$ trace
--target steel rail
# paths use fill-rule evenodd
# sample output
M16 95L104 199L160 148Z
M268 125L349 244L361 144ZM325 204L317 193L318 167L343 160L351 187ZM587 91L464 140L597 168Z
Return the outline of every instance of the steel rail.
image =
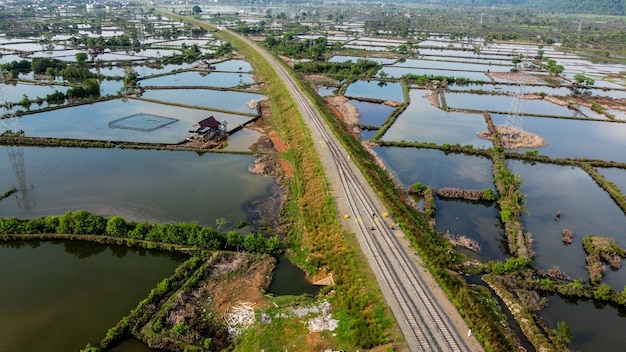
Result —
M407 254L395 234L383 217L376 216L378 208L364 189L347 158L342 152L327 128L323 119L310 100L302 93L292 77L277 60L246 38L240 37L271 63L290 92L303 116L314 128L316 133L321 137L322 148L327 147L339 178L342 192L354 220L363 245L369 253L370 265L381 274L376 276L380 284L389 290L385 296L412 351L468 351L468 348L460 337L439 305L432 297L432 293L421 277L417 267ZM367 217L371 213L372 226L368 227L362 219L359 211L362 208Z

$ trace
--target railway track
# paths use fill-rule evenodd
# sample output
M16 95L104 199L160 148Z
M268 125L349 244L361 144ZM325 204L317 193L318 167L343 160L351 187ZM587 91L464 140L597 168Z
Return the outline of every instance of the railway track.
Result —
M405 251L396 234L397 229L392 229L385 217L378 213L378 208L364 187L345 153L343 153L328 130L321 116L307 97L301 93L296 83L283 66L258 46L245 38L241 38L272 63L280 77L291 93L303 116L320 140L320 148L324 148L332 162L330 166L337 173L343 198L349 210L357 236L376 275L384 295L398 322L411 351L469 351L468 347L453 326L421 276L418 268Z

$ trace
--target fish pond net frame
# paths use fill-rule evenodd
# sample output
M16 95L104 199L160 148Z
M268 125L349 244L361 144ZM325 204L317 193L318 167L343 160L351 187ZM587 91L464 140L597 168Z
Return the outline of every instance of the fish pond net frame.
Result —
M136 113L109 122L108 124L109 128L113 128L131 130L142 132L151 132L164 127L170 125L179 121L179 119L152 114L146 113ZM146 117L142 122L145 124L154 124L154 127L140 127L138 123L136 126L126 125L120 122L126 121L130 119L136 119L139 117ZM155 119L155 121L150 121L150 119Z

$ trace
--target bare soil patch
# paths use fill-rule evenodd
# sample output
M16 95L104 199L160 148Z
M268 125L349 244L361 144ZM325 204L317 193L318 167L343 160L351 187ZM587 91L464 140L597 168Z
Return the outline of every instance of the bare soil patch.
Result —
M357 124L360 116L356 107L348 102L349 100L348 98L342 95L338 95L336 96L329 96L324 98L324 99L329 107L332 107L333 112L337 112L338 113L337 117L345 123L349 125Z
M235 306L240 302L248 302L253 303L256 309L265 307L269 302L264 296L262 291L268 287L271 280L271 274L276 264L276 259L269 257L261 258L244 254L234 254L233 256L225 256L212 265L214 269L204 286L212 300L214 310L224 315L231 306Z
M279 58L284 62L290 67L293 68L294 66L294 62L288 57L280 55Z
M519 72L489 72L488 75L493 78L505 79L511 81L525 83L538 83L540 82L539 78L527 73Z
M319 86L324 85L337 85L338 81L334 79L322 74L311 74L305 76L305 80L308 82L312 83Z
M515 130L503 125L496 125L495 127L501 141L503 149L538 148L547 145L547 141L541 137L531 132L520 130ZM477 133L478 137L489 140L492 140L492 136L490 132L485 131Z

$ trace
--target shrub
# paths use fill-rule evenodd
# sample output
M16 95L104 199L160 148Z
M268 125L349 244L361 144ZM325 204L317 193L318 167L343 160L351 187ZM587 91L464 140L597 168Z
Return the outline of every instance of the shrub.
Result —
M609 300L611 295L611 289L608 285L603 283L603 284L599 285L593 294L594 298L600 300Z
M108 219L106 227L106 233L109 235L119 237L125 237L128 233L127 225L125 220L118 216L113 216Z
M485 189L483 192L483 199L490 201L493 201L497 199L495 192L491 189Z
M171 330L173 334L179 337L185 336L189 331L189 327L183 322L182 322L174 325Z
M415 182L412 186L411 184L410 190L412 193L416 193L418 194L422 192L423 188L423 186L421 182Z

